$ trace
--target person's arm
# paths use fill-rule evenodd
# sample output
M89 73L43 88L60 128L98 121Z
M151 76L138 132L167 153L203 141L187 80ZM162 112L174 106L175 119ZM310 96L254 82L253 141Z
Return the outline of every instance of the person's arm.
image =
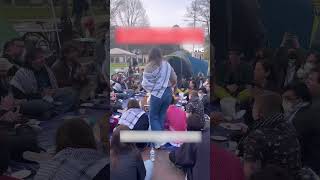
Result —
M146 170L144 164L144 162L140 153L138 151L137 154L138 152L137 157L137 168L138 180L144 180L146 175Z
M43 96L39 93L27 94L25 94L17 88L13 86L11 86L11 88L13 95L15 99L41 99L42 97Z

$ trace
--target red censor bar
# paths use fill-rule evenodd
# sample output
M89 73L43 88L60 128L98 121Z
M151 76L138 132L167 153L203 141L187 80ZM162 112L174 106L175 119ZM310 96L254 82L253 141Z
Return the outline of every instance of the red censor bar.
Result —
M200 28L117 28L115 33L116 43L121 44L186 44L190 43L199 44L204 44L204 31Z

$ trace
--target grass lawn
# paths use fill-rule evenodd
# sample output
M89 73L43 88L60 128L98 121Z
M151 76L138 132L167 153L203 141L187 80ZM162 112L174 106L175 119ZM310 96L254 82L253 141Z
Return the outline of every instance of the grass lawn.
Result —
M0 9L0 17L3 18L12 20L27 19L45 19L52 18L52 13L51 9L47 6L33 7L22 7L16 6L18 7L8 6L1 6ZM94 12L94 15L106 15L106 11L104 8L100 7L92 7L92 11ZM56 16L59 17L61 13L61 8L59 7L55 7L56 12ZM71 15L71 11L73 9L69 6L70 13Z
M117 64L111 63L110 66L110 73L111 75L114 74L116 69L124 69L128 67L128 65L126 64Z

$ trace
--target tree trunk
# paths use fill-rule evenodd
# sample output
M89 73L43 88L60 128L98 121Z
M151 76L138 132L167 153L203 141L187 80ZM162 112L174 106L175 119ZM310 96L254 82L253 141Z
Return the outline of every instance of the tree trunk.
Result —
M15 0L11 0L11 5L14 6L16 5Z

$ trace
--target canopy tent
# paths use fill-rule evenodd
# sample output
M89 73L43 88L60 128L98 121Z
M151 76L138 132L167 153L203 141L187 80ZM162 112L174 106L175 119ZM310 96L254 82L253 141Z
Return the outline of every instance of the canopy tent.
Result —
M110 49L110 55L113 56L134 56L135 58L136 54L130 52L119 48L112 48L114 49Z
M205 75L207 75L208 69L208 61L202 60L195 58L188 54L182 51L178 51L166 56L165 57L174 69L179 79L183 77L189 78L190 77L196 75L198 75L198 73L202 73Z

